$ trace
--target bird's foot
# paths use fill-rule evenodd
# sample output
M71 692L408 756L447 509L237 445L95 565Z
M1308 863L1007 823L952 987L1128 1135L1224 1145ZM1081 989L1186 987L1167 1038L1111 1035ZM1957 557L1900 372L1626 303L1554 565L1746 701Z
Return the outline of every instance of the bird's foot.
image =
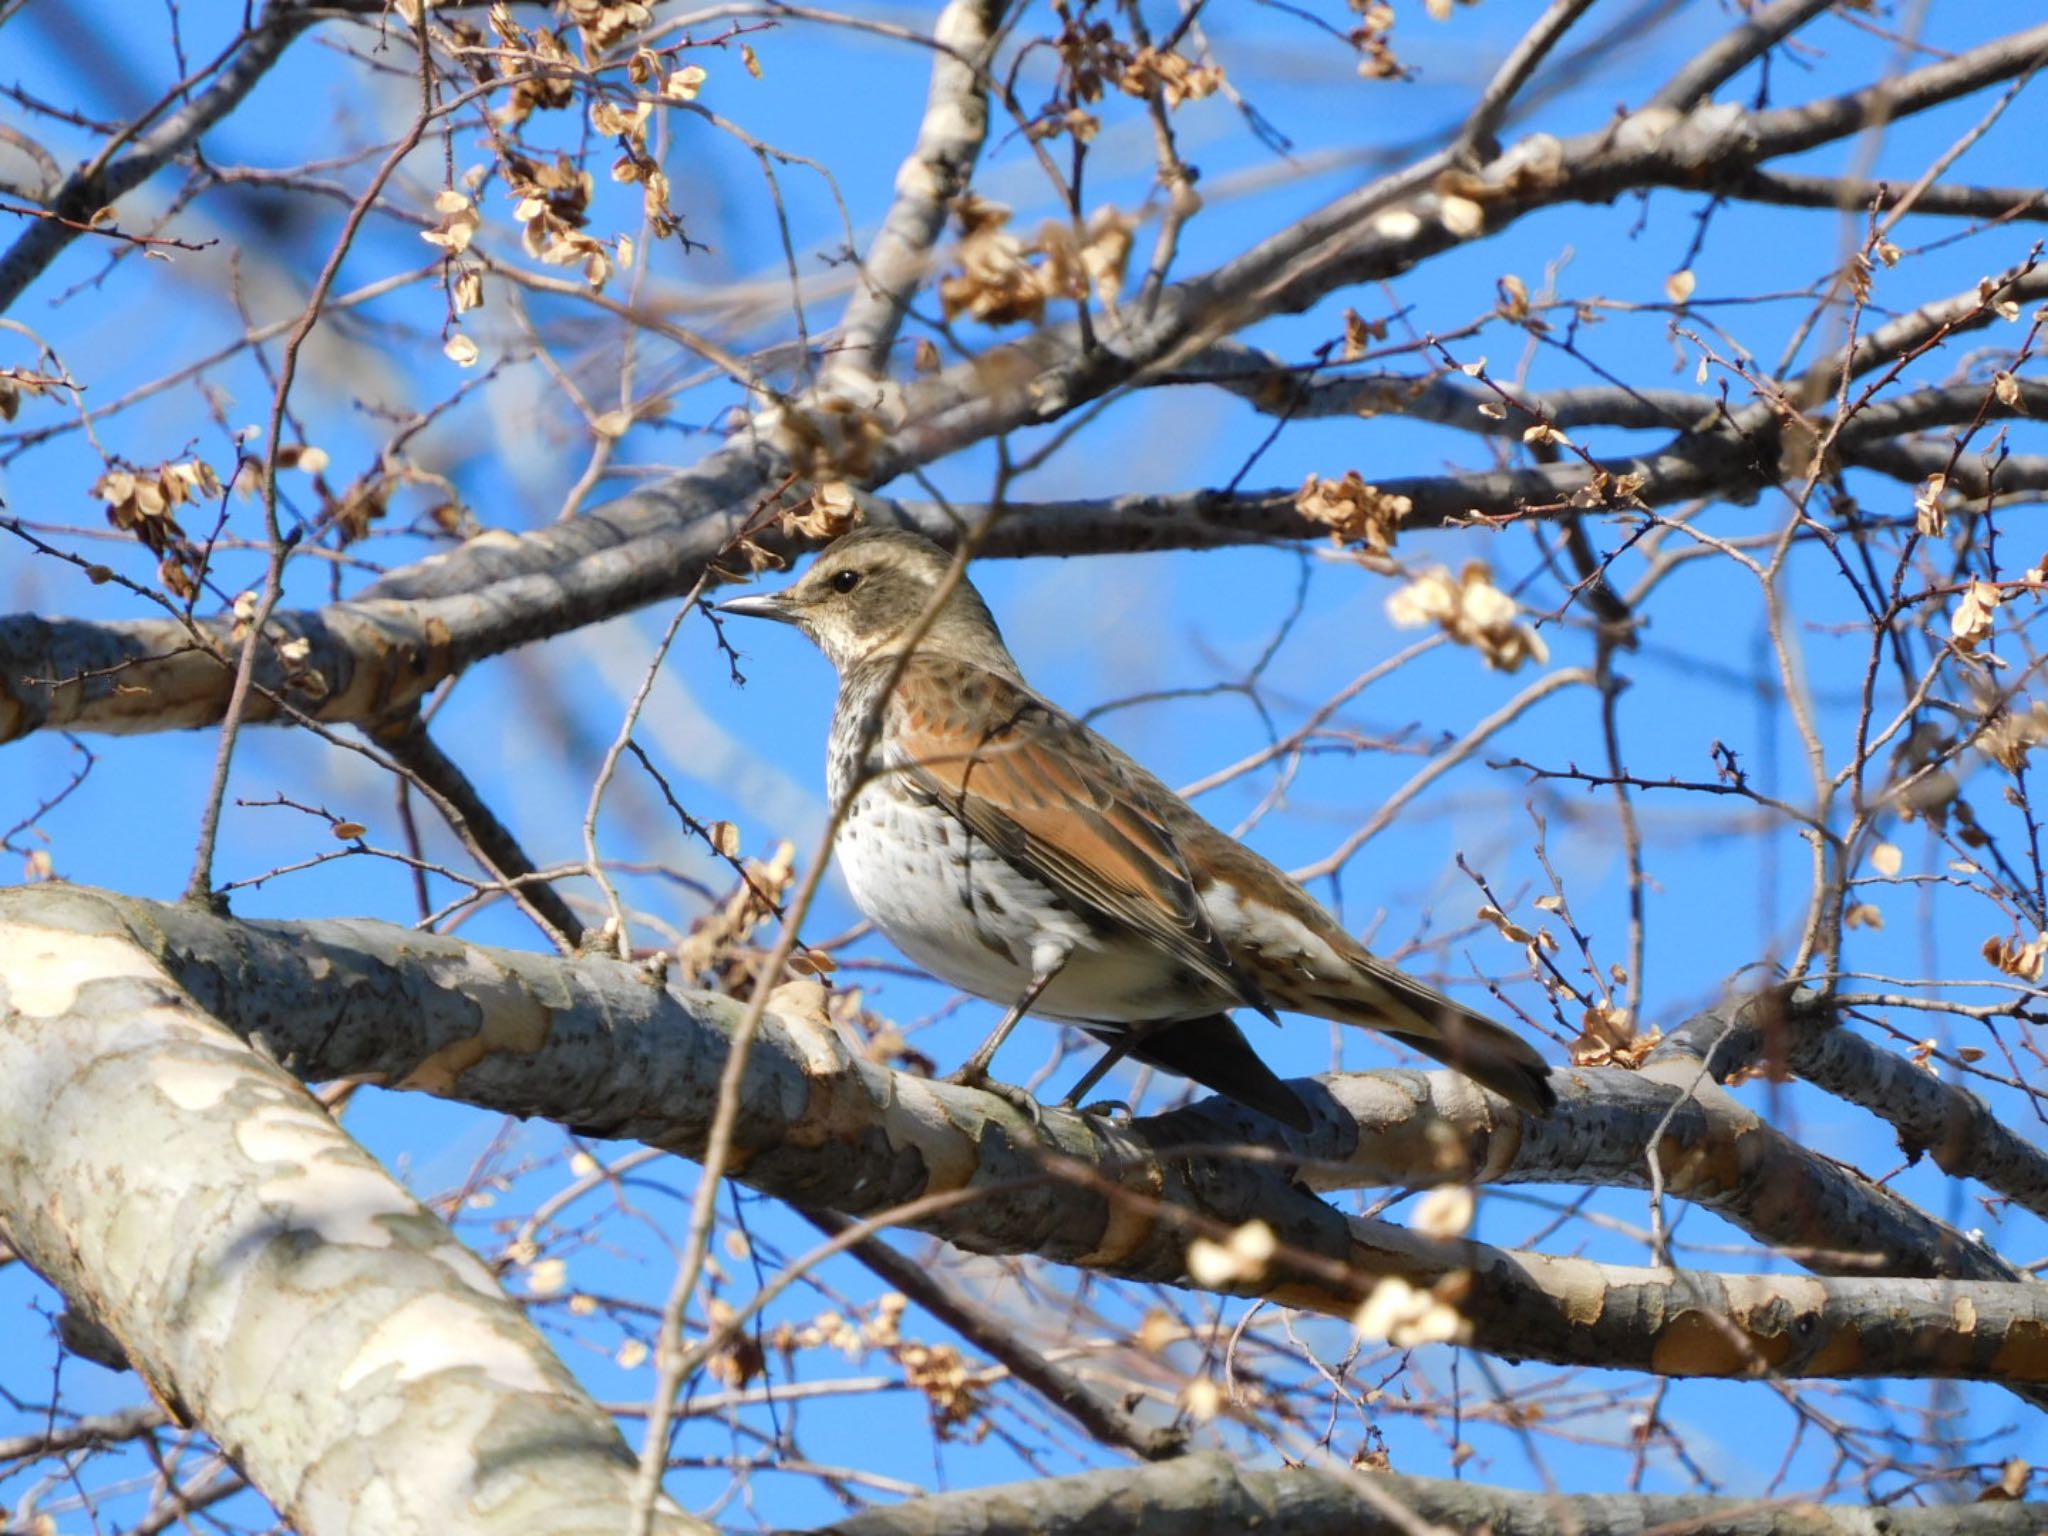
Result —
M1001 1099L1024 1115L1035 1130L1042 1129L1044 1121L1044 1109L1029 1091L1021 1087L1005 1083L990 1077L986 1065L970 1062L939 1080L950 1085L980 1090Z
M1094 1100L1086 1104L1076 1104L1072 1095L1061 1106L1081 1116L1127 1121L1135 1117L1135 1112L1129 1102L1118 1099L1104 1099Z

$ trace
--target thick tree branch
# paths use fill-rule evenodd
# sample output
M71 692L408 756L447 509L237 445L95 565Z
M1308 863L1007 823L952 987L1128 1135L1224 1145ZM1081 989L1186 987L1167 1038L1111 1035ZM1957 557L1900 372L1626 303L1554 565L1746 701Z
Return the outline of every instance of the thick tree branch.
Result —
M1909 1156L1930 1155L1948 1175L1972 1178L2036 1214L2048 1217L2048 1155L2009 1129L1976 1094L1937 1077L1836 1022L1836 1013L1815 993L1767 994L1746 1004L1705 1012L1668 1036L1651 1056L1652 1064L1680 1058L1699 1061L1716 1081L1759 1064L1785 1068L1893 1124Z
M1988 464L1975 452L1958 457L1950 445L1937 442L1908 443L1873 441L1848 445L1841 453L1844 462L1907 483L1919 482L1936 473L1947 475L1951 487L1973 498L1995 495L2005 504L2039 500L2041 492L2048 492L2048 455L2012 455L1995 458Z
M1753 170L1724 184L1719 190L1728 196L1772 205L1857 211L1889 211L1904 199L1909 183L1882 180ZM2048 219L2048 192L2038 188L1972 186L1937 182L1920 190L1911 203L1912 212L1926 215L2037 222Z
M1879 1116L1896 1128L1901 1148L1913 1159L1926 1154L1947 1174L1974 1179L2038 1215L2048 1217L2048 1155L2013 1131L1978 1095L1936 1076L1850 1030L1809 1026L1792 1030L1786 1062L1800 1077Z
M1301 1155L1344 1157L1359 1145L1360 1127L1325 1089L1319 1130L1282 1159L1166 1151L1220 1138L1209 1111L1162 1116L1128 1128L1052 1111L1036 1132L1000 1098L886 1071L816 1024L770 1015L747 1062L733 1167L752 1186L806 1206L866 1216L920 1196L978 1187L989 1196L948 1207L919 1225L973 1252L1023 1252L1145 1281L1184 1284L1186 1243L1257 1218L1275 1229L1283 1257L1245 1293L1345 1316L1385 1277L1456 1289L1473 1345L1502 1355L1678 1374L1954 1375L2048 1384L2048 1287L2006 1281L1755 1277L1630 1269L1422 1238L1385 1223L1347 1219L1294 1181ZM743 1010L726 998L668 992L641 967L492 950L373 923L246 924L101 893L46 887L0 894L0 916L24 928L76 935L88 954L139 943L207 1008L307 1077L367 1076L694 1155L710 1132L729 1031ZM1523 1137L1541 1152L1543 1132L1488 1098L1502 1148ZM1574 1116L1589 1084L1625 1075L1581 1072L1562 1113ZM1482 1171L1514 1163L1513 1155L1488 1148ZM1447 1176L1435 1151L1416 1181Z
M566 556L579 543L589 550L558 570L506 575L477 592L348 600L320 610L274 613L258 661L248 718L261 724L286 716L279 699L323 722L383 720L476 661L685 590L742 535L742 515L712 508L707 494L685 497L706 510L663 535L606 542L618 505L540 534ZM233 678L221 657L233 634L230 617L198 621L198 634L171 618L99 622L0 616L0 742L52 727L120 733L198 727L220 718ZM1412 504L1401 528L1661 506L1711 495L1741 499L1777 480L1775 418L1753 409L1728 429L1683 433L1660 451L1467 474L1383 479L1379 488ZM1324 536L1329 530L1298 515L1293 489L1221 494L1204 491L1011 506L977 551L991 557L1213 547ZM1834 439L1841 459L1909 480L1949 468L1947 448L1898 442L1898 434L1971 420L2048 411L2048 386L2025 380L2010 407L1974 385L1930 389L1857 407ZM1532 418L1517 408L1490 420L1471 391L1443 380L1394 382L1383 377L1315 387L1332 413L1368 403L1473 430L1521 433ZM1585 422L1638 427L1727 418L1717 402L1669 391L1637 396L1598 388L1550 392L1527 401L1562 428ZM873 519L918 529L947 544L988 508L868 498ZM1967 456L1950 473L1971 494L2014 494L2043 488L2041 461L2023 456L1987 467ZM434 560L373 586L371 594L438 590ZM753 548L793 556L800 542L772 526L749 536ZM1943 334L1976 322L1946 301L1931 307L1947 317ZM2046 272L2004 290L2026 299L2048 286ZM1856 363L1865 370L1890 353L1859 346ZM1898 338L1926 336L1926 320L1896 328ZM466 573L490 579L490 549ZM669 498L694 476L645 498ZM306 648L287 663L282 652L299 640ZM704 478L716 482L730 466L719 462Z
M1790 108L1774 109L1754 114L1748 127L1765 147L1760 159L1800 153L1881 123L1892 123L1990 85L2029 73L2048 61L2048 24L2037 24L1913 71L1891 76L1859 90Z
M810 407L790 406L773 445L742 437L671 480L522 539L486 538L378 582L350 603L276 619L277 639L305 638L309 659L289 669L266 647L255 681L273 696L318 682L298 704L325 720L374 718L405 707L445 676L482 657L685 591L738 534L786 471L787 435ZM1445 166L1429 163L1333 204L1209 276L1165 290L1158 312L1118 342L1077 355L1072 333L1048 331L1017 352L1039 357L1030 388L986 390L984 358L910 391L909 415L873 455L863 477L873 484L1012 426L1045 419L1206 346L1225 329L1277 308L1298 307L1340 283L1388 276L1467 235L1445 225L1442 198L1424 190ZM14 618L0 628L0 742L51 724L103 730L177 729L219 719L228 687L208 649L222 648L221 624L206 629L206 645L161 620L102 626ZM1532 139L1495 161L1461 196L1492 230L1535 208L1661 181L1707 183L1768 157L1853 129L1876 99L1861 93L1834 103L1750 115L1728 108L1637 116L1568 144ZM1645 504L1711 493L1738 494L1775 476L1767 435L1771 412L1757 405L1730 431L1600 467L1610 474L1643 474ZM1454 502L1492 514L1562 505L1593 478L1583 465L1399 484L1416 502L1421 526ZM1883 84L1883 102L1907 112L2025 68L2048 43L2042 26ZM1862 338L1848 364L1854 374L1985 319L1984 292L1932 303ZM1234 526L1223 512L1249 512L1224 539L1210 526L1189 527L1179 541L1201 545L1302 533L1304 523L1256 501L1244 507L1205 503L1198 524ZM2024 303L2045 285L2043 274L2025 267L1993 282L2001 297ZM1155 519L1123 547L1161 547L1172 519ZM1852 423L1843 431L1843 453L1885 457ZM1048 546L1044 528L990 547ZM795 547L785 534L762 532L754 541L771 552ZM249 717L275 719L276 709L259 696ZM1815 364L1823 382L1838 365Z
M304 1533L613 1532L624 1527L633 1465L608 1415L585 1394L490 1273L276 1064L220 1027L136 940L75 899L10 905L0 924L0 1220L10 1246L115 1338L161 1402L203 1427L295 1528ZM704 1530L667 1505L662 1530Z
M1413 1536L1416 1530L1512 1533L1516 1536L1655 1536L1658 1532L1709 1531L1725 1536L1962 1536L2034 1536L2048 1517L2048 1505L2005 1501L1917 1508L1897 1504L1873 1507L1694 1496L1520 1492L1469 1482L1311 1468L1253 1470L1220 1453L1200 1453L1163 1466L1113 1470L944 1494L852 1516L816 1531L816 1536L1035 1536L1049 1532L1086 1532L1090 1536L1205 1536L1224 1531L1277 1531L1292 1536ZM1413 1519L1392 1518L1389 1502Z

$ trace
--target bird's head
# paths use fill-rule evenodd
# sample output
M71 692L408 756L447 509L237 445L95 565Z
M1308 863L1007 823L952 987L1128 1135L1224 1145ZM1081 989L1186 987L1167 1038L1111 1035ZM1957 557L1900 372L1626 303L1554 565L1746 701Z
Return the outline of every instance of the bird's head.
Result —
M717 605L721 612L791 623L815 642L842 675L859 664L902 648L930 609L933 615L916 642L919 653L948 656L1014 675L1015 669L985 602L964 576L947 588L953 557L917 533L869 527L844 536L828 547L795 584L781 591L735 598Z

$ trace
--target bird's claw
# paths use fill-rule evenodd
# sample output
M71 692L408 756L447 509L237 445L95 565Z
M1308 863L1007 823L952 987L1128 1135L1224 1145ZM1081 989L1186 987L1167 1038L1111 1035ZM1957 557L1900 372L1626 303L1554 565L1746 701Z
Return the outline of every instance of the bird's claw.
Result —
M1129 1102L1118 1099L1100 1099L1077 1105L1070 1099L1061 1106L1081 1116L1128 1120L1135 1118L1135 1112Z
M939 1080L945 1083L986 1092L1002 1100L1025 1116L1035 1131L1044 1128L1044 1110L1032 1094L1024 1088L999 1081L989 1076L986 1067L978 1067L971 1063Z

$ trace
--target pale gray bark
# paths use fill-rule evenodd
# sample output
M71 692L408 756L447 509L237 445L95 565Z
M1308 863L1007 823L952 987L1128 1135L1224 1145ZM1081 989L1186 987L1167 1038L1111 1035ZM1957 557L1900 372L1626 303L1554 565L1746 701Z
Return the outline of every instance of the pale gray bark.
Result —
M748 1059L733 1165L752 1187L805 1206L875 1217L917 1198L972 1190L976 1196L921 1215L914 1224L970 1251L1034 1254L1124 1277L1183 1285L1188 1241L1258 1218L1278 1234L1282 1258L1237 1290L1346 1317L1385 1275L1426 1287L1464 1273L1477 1280L1460 1304L1473 1346L1506 1356L1690 1375L1957 1376L2023 1385L2048 1384L2048 1287L2012 1279L1994 1257L1847 1175L1827 1196L1893 1227L1846 1231L1803 1207L1800 1188L1727 1196L1757 1149L1787 1160L1751 1117L1674 1115L1659 1154L1673 1195L1697 1188L1739 1220L1790 1221L1934 1278L1801 1278L1636 1269L1422 1238L1389 1223L1347 1219L1297 1181L1304 1161L1352 1157L1369 1139L1377 1177L1400 1176L1398 1146L1415 1149L1402 1183L1468 1178L1577 1181L1604 1129L1602 1100L1632 1101L1644 1137L1653 1129L1638 1075L1607 1068L1573 1073L1552 1130L1448 1074L1361 1074L1394 1085L1363 1125L1343 1108L1352 1081L1308 1088L1320 1128L1288 1142L1224 1105L1122 1125L1051 1111L1037 1129L997 1097L890 1071L864 1059L818 1022L771 1013ZM147 953L198 1004L305 1078L362 1076L696 1156L709 1136L728 1039L743 1006L724 997L671 990L643 966L496 950L374 922L246 923L80 888L42 887L0 893L0 920L79 936L80 955ZM1462 1131L1409 1133L1388 1110L1401 1099L1457 1107L1435 1123ZM1640 1183L1648 1167L1608 1149L1603 1176ZM1469 1162L1444 1157L1445 1144L1472 1149Z
M917 140L897 173L894 201L862 263L861 280L842 320L835 361L857 372L882 373L913 295L930 276L933 252L955 198L966 189L988 131L988 73L1008 5L1007 0L952 0L940 12L933 30L937 54Z
M297 1081L220 1025L100 903L58 890L50 901L10 901L0 923L0 1228L11 1248L112 1335L164 1405L200 1425L303 1536L580 1532L613 1536L625 1526L633 1464L612 1421L583 1391L481 1262L346 1134ZM665 1504L658 1528L679 1533L703 1528Z
M1413 1536L1417 1529L1439 1532L1491 1530L1495 1536L1638 1536L1687 1531L1724 1533L1728 1536L2036 1536L2048 1519L2048 1505L2007 1501L1925 1508L1848 1505L1706 1497L1616 1494L1560 1496L1429 1478L1305 1469L1252 1470L1210 1452L1161 1466L1090 1473L933 1497L855 1516L822 1529L815 1536L1221 1536L1226 1532L1271 1531L1293 1536ZM1388 1502L1409 1516L1404 1521L1388 1513Z
M1753 1000L1748 1006L1710 1011L1688 1022L1660 1045L1651 1060L1700 1060L1716 1080L1765 1060L1779 1063L1829 1092L1874 1113L1896 1127L1902 1149L1911 1157L1929 1155L1946 1174L1974 1179L2039 1215L2048 1216L2048 1155L2001 1121L1977 1094L1918 1067L1851 1030L1835 1027L1834 1015L1813 992L1801 991L1775 1007L1770 996Z

